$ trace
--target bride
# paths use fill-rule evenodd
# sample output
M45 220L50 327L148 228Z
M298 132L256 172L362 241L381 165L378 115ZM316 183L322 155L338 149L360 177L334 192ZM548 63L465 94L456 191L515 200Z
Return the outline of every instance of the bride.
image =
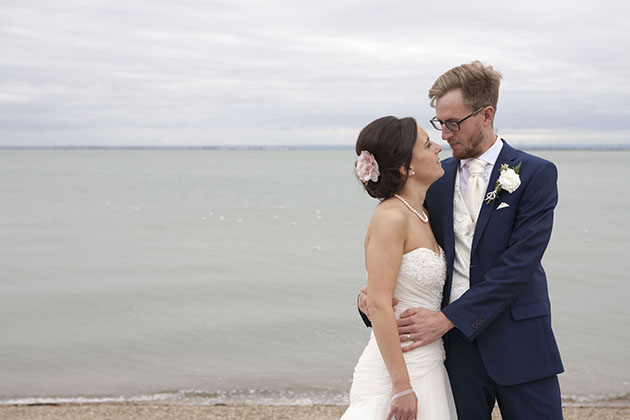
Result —
M382 201L375 210L366 234L365 250L368 284L368 315L373 327L371 337L355 368L350 395L350 405L341 420L453 420L457 418L449 381L443 362L445 355L441 339L403 354L400 343L406 338L398 336L397 317L408 308L421 307L435 311L439 310L446 273L445 257L431 230L427 213L422 206L428 187L444 173L438 157L441 148L430 140L426 132L418 126L413 118L400 119L390 116L376 119L361 131L356 144L357 160L356 173L369 195ZM393 299L399 302L392 307Z

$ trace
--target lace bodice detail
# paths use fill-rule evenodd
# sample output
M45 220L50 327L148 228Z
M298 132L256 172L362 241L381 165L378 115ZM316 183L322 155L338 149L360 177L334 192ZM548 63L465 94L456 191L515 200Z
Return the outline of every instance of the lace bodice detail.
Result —
M399 304L395 306L396 315L398 315L408 308L415 308L420 307L436 311L440 309L443 291L446 275L446 262L444 254L441 248L439 254L427 248L418 248L403 255L403 258L394 294L394 297L399 300Z

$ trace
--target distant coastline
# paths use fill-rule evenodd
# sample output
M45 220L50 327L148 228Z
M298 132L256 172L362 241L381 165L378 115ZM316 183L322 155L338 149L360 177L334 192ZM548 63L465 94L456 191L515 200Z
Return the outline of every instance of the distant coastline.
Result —
M249 151L285 151L346 150L354 150L354 145L214 145L166 146L151 145L149 146L92 146L88 145L72 146L62 146L0 146L0 150L194 150ZM564 150L568 151L577 150L592 150L603 151L630 150L630 144L592 144L546 145L518 145L517 143L516 147L526 150ZM445 150L450 150L448 146L442 145Z

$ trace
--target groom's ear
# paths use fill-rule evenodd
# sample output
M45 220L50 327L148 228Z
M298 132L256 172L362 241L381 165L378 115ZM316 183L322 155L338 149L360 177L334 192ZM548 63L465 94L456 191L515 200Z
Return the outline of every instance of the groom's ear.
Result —
M482 112L483 117L484 119L483 124L484 122L484 126L492 126L494 117L495 115L495 109L491 106L487 106Z

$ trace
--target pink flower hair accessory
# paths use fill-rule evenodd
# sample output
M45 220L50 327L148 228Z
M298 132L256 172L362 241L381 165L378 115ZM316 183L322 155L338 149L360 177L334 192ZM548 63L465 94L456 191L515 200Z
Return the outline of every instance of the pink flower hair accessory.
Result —
M372 154L366 150L362 150L357 160L355 168L356 173L358 177L362 182L366 183L369 181L377 182L380 175L378 164L376 160Z

